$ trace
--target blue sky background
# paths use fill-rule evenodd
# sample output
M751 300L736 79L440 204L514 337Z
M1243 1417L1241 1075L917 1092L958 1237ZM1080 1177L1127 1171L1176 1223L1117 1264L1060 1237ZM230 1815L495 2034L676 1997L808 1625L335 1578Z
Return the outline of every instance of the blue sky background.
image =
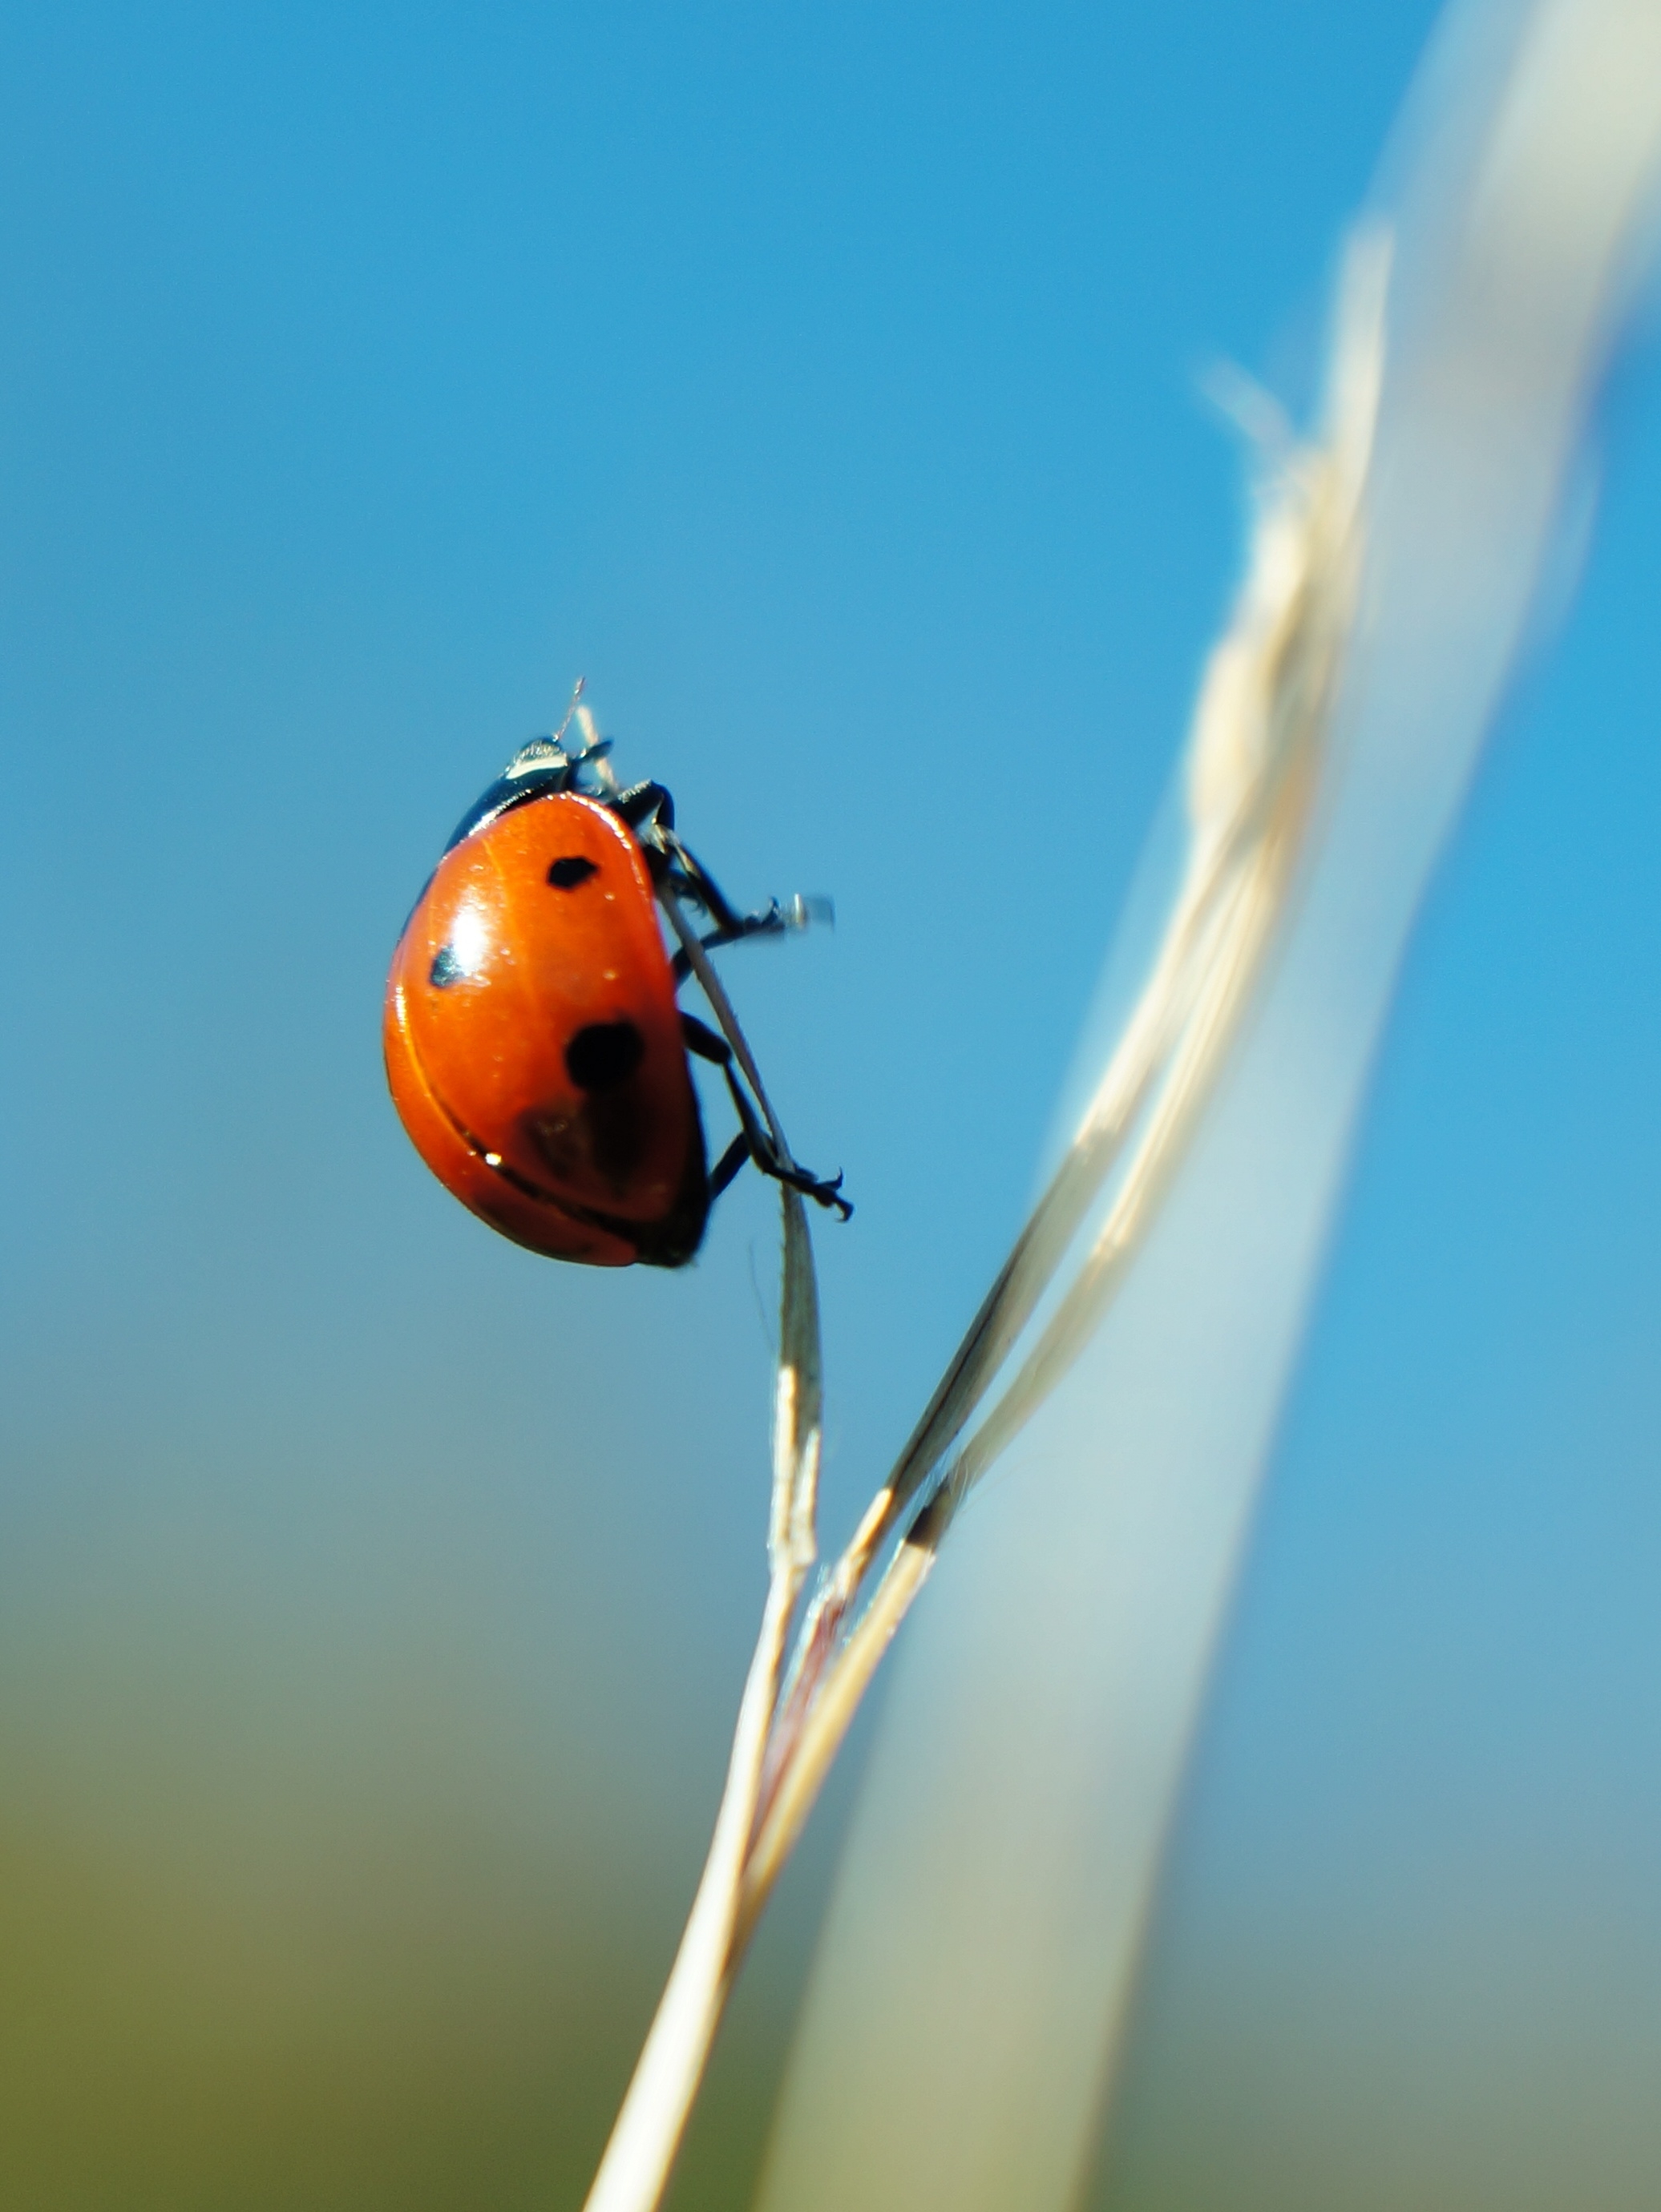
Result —
M913 1415L1009 1238L1238 552L1238 459L1196 389L1218 353L1304 401L1328 276L1433 16L1425 6L1194 5L1159 8L60 8L0 19L0 878L11 1078L0 1098L0 1805L24 1988L11 2191L43 2207L116 2173L133 2203L532 2203L597 2148L701 1853L760 1584L772 1204L741 1183L685 1275L561 1270L495 1240L425 1177L383 1096L378 999L393 936L453 820L584 672L623 769L669 783L688 835L735 896L831 891L837 933L733 955L727 969L800 1153L847 1175L856 1219L820 1237L831 1399L827 1533L842 1534ZM1385 2144L1429 2143L1412 2185L1527 2202L1514 2172L1643 2173L1642 2075L1658 2045L1656 1613L1661 914L1652 853L1661 802L1661 416L1651 339L1616 379L1604 511L1579 611L1519 690L1415 946L1179 1839L1103 2202L1211 2201L1360 2204ZM689 2204L753 2155L767 2077L835 1836L835 1801L757 1961L681 2187Z

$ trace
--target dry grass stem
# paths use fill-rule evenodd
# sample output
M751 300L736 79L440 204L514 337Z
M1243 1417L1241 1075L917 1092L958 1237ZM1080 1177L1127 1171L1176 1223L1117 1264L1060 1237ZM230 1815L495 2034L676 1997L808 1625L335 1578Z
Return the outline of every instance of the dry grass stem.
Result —
M1357 599L1366 480L1382 369L1388 246L1375 234L1353 244L1341 293L1324 424L1309 445L1292 445L1266 408L1235 409L1271 424L1258 448L1257 508L1246 576L1202 685L1186 756L1187 860L1162 939L1141 993L1068 1148L860 1528L805 1611L787 1667L788 1631L814 1560L821 1385L817 1297L806 1221L797 1194L782 1191L783 1253L767 1601L709 1856L674 1967L589 2199L588 2212L647 2212L660 2201L739 1960L884 1653L926 1578L958 1507L1068 1370L1112 1301L1144 1241L1259 984L1305 851ZM788 1151L726 994L672 893L664 906L782 1151Z
M768 1536L769 1586L760 1632L748 1673L711 1846L675 1962L588 2197L589 2212L637 2212L660 2201L686 2124L742 1947L734 1934L790 1624L815 1556L814 1519L822 1431L822 1373L817 1285L803 1204L795 1191L782 1186L782 1253L780 1348L776 1379L772 1484ZM736 1018L673 894L664 889L664 906L783 1151L788 1151Z

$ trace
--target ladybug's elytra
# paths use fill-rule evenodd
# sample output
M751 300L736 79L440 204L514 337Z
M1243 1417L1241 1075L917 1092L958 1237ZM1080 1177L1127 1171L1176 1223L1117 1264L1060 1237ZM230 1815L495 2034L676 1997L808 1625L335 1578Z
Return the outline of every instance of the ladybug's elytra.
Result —
M682 901L703 908L712 926L696 943L709 946L806 924L804 902L740 916L675 834L670 795L654 782L619 789L587 710L574 708L582 739L572 747L563 732L521 749L459 824L405 928L389 973L383 1030L389 1086L405 1129L428 1165L453 1194L499 1231L539 1254L597 1265L683 1266L698 1249L711 1202L749 1158L768 1174L848 1215L837 1184L809 1176L791 1159L764 1092L745 1089L727 1041L678 1007L676 993L691 956L667 951L657 915L660 900L675 918ZM710 1172L688 1051L721 1066L741 1122L739 1134Z

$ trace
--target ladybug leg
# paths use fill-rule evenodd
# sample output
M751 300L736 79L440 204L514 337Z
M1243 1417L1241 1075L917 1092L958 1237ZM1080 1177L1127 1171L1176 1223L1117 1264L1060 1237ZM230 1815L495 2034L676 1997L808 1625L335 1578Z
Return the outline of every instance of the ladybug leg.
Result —
M681 1016L684 1040L689 1052L730 1073L733 1054L727 1040L697 1018L682 1010Z
M794 899L787 910L776 898L766 908L747 915L738 913L705 867L675 834L673 799L663 786L645 781L629 789L610 802L613 811L632 830L642 846L654 878L669 878L672 889L703 908L715 926L698 940L706 948L729 944L757 933L778 934L791 927L806 927L815 902ZM676 983L684 981L692 966L687 952L678 949L671 961Z
M709 1195L712 1201L722 1193L734 1179L751 1156L748 1136L741 1131L732 1141L710 1174L709 1184Z
M638 836L644 832L642 841L653 849L664 849L668 843L678 844L673 838L674 808L672 796L663 786L652 781L642 781L616 795L610 802L611 810Z
M786 1155L761 1121L733 1066L733 1054L727 1041L693 1016L682 1012L683 1030L688 1050L721 1069L740 1123L740 1134L727 1150L711 1177L711 1195L718 1195L733 1180L747 1156L765 1175L838 1212L844 1221L851 1217L852 1205L838 1194L843 1176L823 1180L801 1169Z
M758 1117L731 1069L727 1069L728 1086L742 1125L742 1139L752 1161L762 1173L810 1198L828 1209L835 1209L843 1221L852 1218L852 1204L840 1195L841 1173L830 1179L818 1178L796 1164L782 1152Z
M814 921L834 926L834 909L829 898L794 896L787 902L773 898L766 908L745 915L739 914L697 857L670 830L664 840L681 882L677 885L707 912L715 927L700 936L699 942L704 950L723 946L757 935L778 935L806 929ZM683 947L672 957L672 966L677 982L684 981L692 967L690 955Z
M673 833L672 824L664 825L664 845L681 878L679 887L709 915L718 941L726 942L759 929L783 927L782 916L776 900L763 915L743 916L733 907L700 860Z
M781 1164L775 1154L771 1159L763 1159L751 1152L763 1172L828 1209L834 1209L843 1222L852 1218L853 1204L840 1194L841 1173L830 1179L817 1178L800 1168Z
M767 908L745 916L735 916L700 936L700 945L706 950L723 946L757 934L781 934L791 928L806 926L793 918L794 908L806 912L806 902L794 899L788 909L775 898ZM672 969L678 985L692 971L690 955L682 948L672 957Z
M733 1052L726 1039L695 1017L683 1011L681 1019L688 1051L721 1068L741 1125L741 1134L737 1142L742 1156L751 1158L764 1172L774 1172L773 1163L780 1158L776 1146L758 1118L751 1101L738 1079ZM729 1182L741 1162L733 1164L727 1178ZM732 1152L723 1157L722 1168Z

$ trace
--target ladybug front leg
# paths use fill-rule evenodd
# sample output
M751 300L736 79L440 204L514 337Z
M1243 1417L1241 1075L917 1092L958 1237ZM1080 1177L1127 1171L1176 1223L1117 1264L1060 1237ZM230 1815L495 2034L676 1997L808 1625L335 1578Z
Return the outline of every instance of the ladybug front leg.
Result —
M796 894L786 902L773 899L768 907L703 933L697 940L703 950L717 949L756 935L776 935L803 931L817 921L834 925L834 908L829 898ZM690 955L682 948L672 956L672 967L677 983L684 981L692 970Z
M770 915L778 909L776 900L766 914L745 917L731 903L709 872L674 831L672 810L666 816L660 810L655 821L659 846L671 863L675 889L705 910L723 942L769 926ZM782 919L773 927L783 927Z
M807 928L813 921L834 925L834 911L830 899L794 895L784 902L774 897L766 908L745 915L739 913L701 861L669 828L664 831L662 842L676 872L676 889L703 908L715 926L697 940L704 950L716 949L757 935L779 935ZM692 968L689 953L681 948L672 957L672 966L678 982L684 981Z
M726 945L752 935L782 933L793 927L802 927L830 902L794 898L785 907L776 897L766 908L747 915L739 914L699 860L675 833L673 799L664 786L650 781L640 783L607 800L610 807L632 830L645 854L653 878L702 908L715 926L697 939L704 950ZM684 981L691 971L691 961L685 950L678 950L671 963L676 982Z

